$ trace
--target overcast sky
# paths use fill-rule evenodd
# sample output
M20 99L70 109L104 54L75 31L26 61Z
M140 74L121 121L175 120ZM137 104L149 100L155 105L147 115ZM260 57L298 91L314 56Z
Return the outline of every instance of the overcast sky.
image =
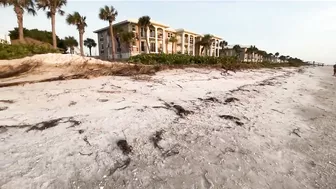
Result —
M99 8L105 5L112 5L118 10L119 14L117 18L117 22L130 18L136 19L144 15L148 15L154 20L168 25L173 28L184 28L191 31L204 34L208 33L220 36L231 44L255 45L260 49L273 53L278 52L282 55L288 55L306 60L312 60L332 64L336 61L336 2L328 1L324 2L320 1L309 2L299 1L294 2L290 1L280 1L276 2L272 1L201 1L196 2L188 1L181 2L175 1L170 2L156 1L68 1L68 5L64 9L68 14L77 11L86 16L88 26L84 38L90 37L96 40L97 38L93 31L107 26L108 22L102 21L98 18ZM17 26L17 22L15 14L12 7L4 8L0 6L0 35L6 34L10 30ZM38 10L38 16L24 15L24 27L30 29L37 28L43 30L51 30L50 20L46 17L44 12ZM65 22L65 17L57 16L56 21L56 31L58 36L62 37L69 36L75 36L78 40L78 32L74 26L68 26ZM93 49L93 53L99 52Z

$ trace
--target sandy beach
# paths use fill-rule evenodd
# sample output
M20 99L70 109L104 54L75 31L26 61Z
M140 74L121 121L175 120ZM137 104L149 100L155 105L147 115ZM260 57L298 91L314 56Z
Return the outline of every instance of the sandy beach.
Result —
M129 77L107 76L97 78L47 82L0 88L0 188L6 189L21 188L95 188L99 189L120 188L163 188L204 188L208 189L225 188L291 189L306 188L336 188L336 119L335 108L336 78L332 76L332 67L318 67L249 70L224 74L217 70L195 69L180 69L163 71L151 76L137 76Z

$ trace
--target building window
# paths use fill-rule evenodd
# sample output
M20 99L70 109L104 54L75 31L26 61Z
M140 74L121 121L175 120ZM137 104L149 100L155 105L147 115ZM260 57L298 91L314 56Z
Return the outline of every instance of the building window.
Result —
M136 32L136 25L132 25L132 31L135 32Z
M104 54L104 50L101 50L100 53L103 54Z
M155 52L155 43L150 43L150 52Z
M150 29L150 37L155 37L155 31L152 29Z
M172 37L172 34L170 33L168 33L168 38Z
M145 37L145 30L142 26L141 29L140 33L141 37Z
M132 46L136 46L136 41L134 39L132 42Z
M193 44L193 36L190 36L190 43Z
M103 34L100 34L100 41L101 41L105 40L103 38Z
M104 44L101 44L101 48L103 51L104 47Z
M143 41L141 41L141 52L144 52L145 50L145 42Z

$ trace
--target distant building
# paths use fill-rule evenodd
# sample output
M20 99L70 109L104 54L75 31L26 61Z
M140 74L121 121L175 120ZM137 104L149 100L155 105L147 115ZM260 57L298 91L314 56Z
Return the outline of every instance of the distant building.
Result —
M6 43L11 44L10 37L9 36L4 34L0 34L0 43Z
M237 53L234 48L235 45L229 45L220 50L220 56L237 56L239 59L240 60L244 62L260 62L267 61L272 62L274 63L279 62L278 58L273 55L274 56L268 57L264 57L261 55L257 53L248 53L248 48L251 46L241 45L237 44L240 46L240 50L239 48Z

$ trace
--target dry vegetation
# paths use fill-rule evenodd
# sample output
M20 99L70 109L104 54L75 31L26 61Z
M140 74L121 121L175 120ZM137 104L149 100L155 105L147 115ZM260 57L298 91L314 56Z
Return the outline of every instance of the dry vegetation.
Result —
M23 64L15 65L4 65L0 66L0 79L5 78L14 77L20 75L21 75L28 72L41 65L41 63L40 62L32 61L29 61L25 62L21 63Z
M246 69L273 68L278 68L282 66L293 66L289 64L287 64L253 63L237 63L239 62L232 63L202 64L191 63L187 64L157 64L125 63L113 63L102 61L97 63L95 59L79 59L75 57L70 58L68 63L64 63L61 55L57 55L54 59L63 63L54 63L56 64L45 63L43 59L40 60L36 58L29 59L24 61L19 64L0 64L0 87L4 87L20 85L31 83L46 82L59 80L80 79L87 79L102 76L131 76L133 80L143 81L147 81L151 80L151 77L147 75L152 75L159 71L170 69L200 68L224 70L225 74L229 71L236 71ZM19 76L21 78L27 76L38 76L38 79L33 77L30 80L26 79L14 80ZM55 56L52 54L46 58Z

